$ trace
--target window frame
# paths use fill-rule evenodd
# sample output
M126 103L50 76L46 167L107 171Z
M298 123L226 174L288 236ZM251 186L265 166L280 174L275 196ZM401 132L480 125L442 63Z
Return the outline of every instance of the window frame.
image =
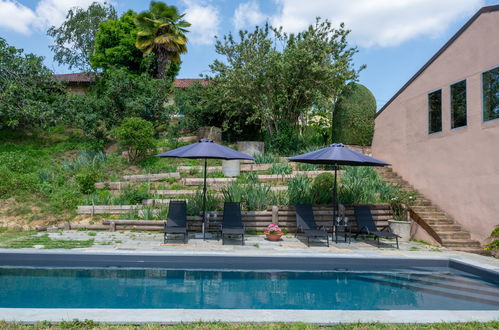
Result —
M427 123L428 135L432 135L434 134L441 133L443 130L443 117L442 119L443 111L443 100L442 98L443 94L443 90L444 89L440 88L432 91L427 92ZM440 92L440 130L432 132L431 130L430 113L430 95L437 92Z
M499 66L496 66L481 72L481 77L480 81L481 89L482 98L481 96L482 108L482 123L484 123L499 120L499 117L492 119L485 119L485 100L484 81L484 74L494 70L499 69Z
M450 120L450 129L453 130L463 128L468 126L468 85L467 78L460 80L450 84L449 87L449 100ZM465 82L465 103L466 125L456 127L452 127L453 123L453 118L452 97L452 86L464 82Z

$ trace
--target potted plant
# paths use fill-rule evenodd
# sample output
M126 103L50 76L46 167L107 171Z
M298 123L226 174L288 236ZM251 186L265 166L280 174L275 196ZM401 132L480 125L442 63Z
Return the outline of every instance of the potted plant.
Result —
M413 197L411 193L406 195L399 195L391 199L390 203L393 215L393 220L388 220L389 227L391 232L400 236L402 240L409 240L411 237L411 221L409 221L407 214L408 205L414 200L414 195Z
M264 232L266 236L269 241L276 241L280 240L280 239L283 234L282 230L280 228L277 224L269 224L266 231Z

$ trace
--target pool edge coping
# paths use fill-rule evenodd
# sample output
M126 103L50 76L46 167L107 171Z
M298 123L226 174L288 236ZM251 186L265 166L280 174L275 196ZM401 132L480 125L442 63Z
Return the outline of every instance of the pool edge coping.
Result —
M382 311L360 310L269 310L253 309L44 309L0 308L0 320L8 322L35 323L44 321L55 322L78 320L90 320L100 323L127 324L163 323L167 324L201 322L261 323L284 322L288 323L301 322L327 325L345 323L370 323L374 322L389 323L417 323L422 324L446 322L450 323L459 322L480 322L499 321L499 311L455 310L386 310Z

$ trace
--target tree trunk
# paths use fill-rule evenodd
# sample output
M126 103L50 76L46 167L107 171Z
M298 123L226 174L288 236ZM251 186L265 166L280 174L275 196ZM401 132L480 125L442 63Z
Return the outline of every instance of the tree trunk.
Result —
M157 54L158 67L157 78L163 79L166 78L166 74L168 70L169 66L169 59L167 55L160 52L160 53Z

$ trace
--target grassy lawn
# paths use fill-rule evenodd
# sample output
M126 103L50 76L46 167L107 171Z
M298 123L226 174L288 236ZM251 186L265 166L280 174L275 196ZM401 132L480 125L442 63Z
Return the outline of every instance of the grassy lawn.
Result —
M210 323L194 323L171 325L148 324L144 325L112 325L100 324L89 321L73 321L54 324L46 322L33 325L28 325L0 322L0 329L18 330L31 329L87 329L110 330L114 329L118 330L139 329L149 330L160 329L184 330L191 329L212 329L216 330L221 329L237 329L244 330L248 329L281 330L294 330L335 329L358 330L376 330L381 329L385 330L398 329L406 330L427 329L444 330L475 329L479 330L484 329L499 329L499 322L489 322L481 323L477 322L461 323L444 323L421 325L380 324L379 323L367 324L358 324L338 325L325 327L301 323L271 323L267 324L245 323L222 323L218 322Z
M43 246L44 249L67 249L91 247L94 243L94 239L82 240L59 240L50 238L48 234L38 235L34 232L27 231L27 232L6 231L6 230L0 227L0 248L33 248L36 246Z

